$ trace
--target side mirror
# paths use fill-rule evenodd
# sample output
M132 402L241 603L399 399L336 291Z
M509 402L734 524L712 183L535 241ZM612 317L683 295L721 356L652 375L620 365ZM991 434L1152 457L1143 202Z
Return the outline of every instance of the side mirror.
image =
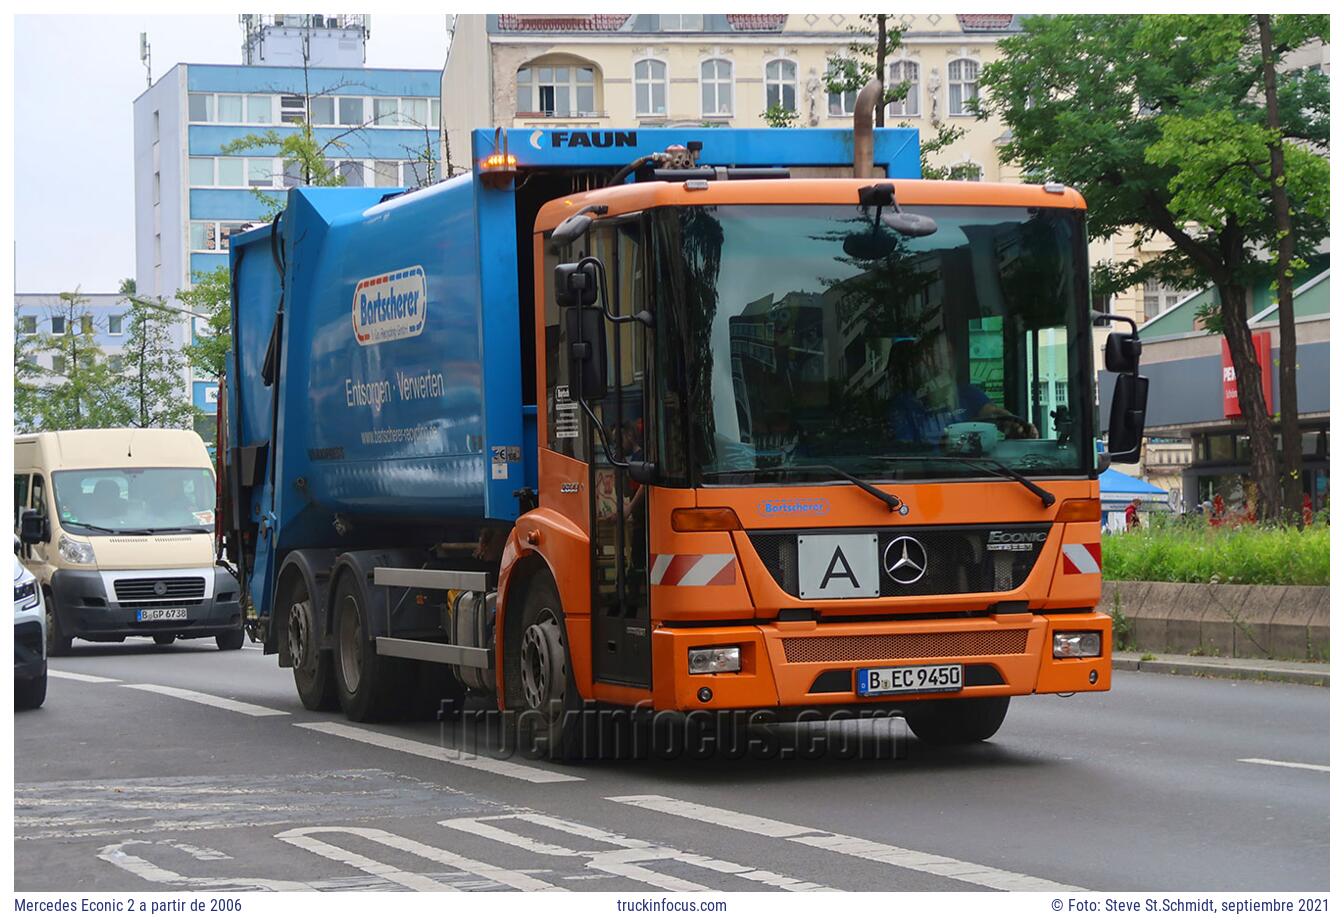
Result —
M1108 371L1119 374L1137 374L1142 347L1142 343L1136 334L1116 331L1109 334L1105 343L1104 356L1105 366Z
M1108 433L1108 450L1111 462L1136 462L1140 457L1140 452L1145 424L1149 379L1132 373L1117 376L1112 400Z
M576 387L579 398L590 403L605 398L607 383L607 357L605 317L600 309L584 306L572 306L565 312L566 332L570 353L570 384Z
M550 242L553 250L557 251L562 248L569 245L581 237L587 232L593 221L593 215L601 216L606 214L608 210L607 205L588 205L559 223L552 232Z
M585 263L564 263L556 265L554 272L555 301L559 307L576 307L593 305L597 302L599 281L597 266L591 262Z
M29 545L48 542L50 537L50 530L46 518L37 509L25 509L22 513L20 524L19 541L25 545Z
M937 230L938 226L935 220L925 215L903 211L896 212L883 212L882 221L885 225L903 236L912 237L922 237L934 234Z
M642 485L648 485L655 484L658 477L657 463L645 461L630 461L626 467L627 475L636 482Z

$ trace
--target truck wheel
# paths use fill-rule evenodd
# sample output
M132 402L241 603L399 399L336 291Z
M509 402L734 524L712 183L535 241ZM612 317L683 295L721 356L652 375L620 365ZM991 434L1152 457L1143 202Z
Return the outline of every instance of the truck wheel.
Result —
M910 729L923 742L937 746L969 744L986 740L994 735L1003 723L1011 697L996 697L935 701L912 704L903 714Z
M59 621L55 611L54 601L50 592L44 590L45 611L47 630L47 657L61 657L69 654L72 647L72 639L64 635L59 625Z
M303 578L296 578L288 598L288 617L286 632L296 689L304 707L311 711L329 711L338 709L332 652L320 648L318 630L313 605Z
M15 700L16 708L27 709L35 709L41 707L45 700L47 685L47 672L45 666L38 677L23 681L15 682Z
M241 649L244 643L245 636L242 627L222 633L216 634L215 639L217 647L220 651L231 651Z
M155 644L159 646L168 646L172 645L176 636L159 634L152 637Z
M367 722L386 719L412 702L409 683L415 676L414 662L377 656L368 624L368 600L352 573L345 571L340 575L333 598L333 611L336 636L335 679L338 700L342 710L350 721Z
M557 590L549 578L543 575L531 579L523 605L520 642L517 651L524 707L518 718L520 745L552 760L577 759L589 751L585 740L596 735L597 712L586 712L573 681L564 634L562 610Z

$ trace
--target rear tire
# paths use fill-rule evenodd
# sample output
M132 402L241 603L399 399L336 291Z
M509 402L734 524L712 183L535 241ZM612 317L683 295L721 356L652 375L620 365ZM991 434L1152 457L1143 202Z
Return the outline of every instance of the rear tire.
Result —
M1002 725L1010 702L1010 696L931 701L912 704L903 714L910 729L922 742L938 746L964 745L986 740L994 735Z
M333 654L330 650L321 648L319 618L303 578L296 578L285 602L277 604L277 611L287 616L286 632L293 676L297 692L304 707L311 711L333 711L339 708L334 672Z
M72 639L64 635L60 628L59 621L55 610L54 599L49 591L44 590L45 611L47 630L47 657L61 657L69 654L72 647Z
M220 651L232 651L241 649L244 643L245 637L243 627L239 628L215 635L215 639L217 647Z
M349 720L359 722L381 721L405 713L413 701L409 692L417 670L412 661L377 656L369 625L369 602L352 573L348 570L341 573L333 597L333 620L336 636L336 649L334 659L335 681L339 705Z
M159 646L168 646L172 645L176 637L172 635L164 635L160 634L152 637L155 644Z
M47 672L45 666L38 677L23 681L16 681L15 688L15 702L16 708L25 709L35 709L41 707L45 700L47 685Z

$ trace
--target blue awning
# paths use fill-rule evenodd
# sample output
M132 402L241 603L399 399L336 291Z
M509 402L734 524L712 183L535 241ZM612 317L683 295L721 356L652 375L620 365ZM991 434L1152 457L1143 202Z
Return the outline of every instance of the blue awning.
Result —
M1139 478L1125 474L1113 468L1102 472L1099 477L1100 492L1104 511L1120 511L1136 497L1145 505L1167 505L1169 492Z

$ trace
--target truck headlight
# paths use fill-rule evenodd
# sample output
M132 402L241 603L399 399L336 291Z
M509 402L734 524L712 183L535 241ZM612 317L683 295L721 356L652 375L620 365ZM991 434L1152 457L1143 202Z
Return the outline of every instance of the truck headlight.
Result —
M729 647L715 647L691 649L688 654L688 668L690 674L705 674L731 672L740 672L741 668L740 648L736 646Z
M74 564L90 565L95 564L95 558L93 546L89 543L74 540L63 534L59 541L58 548L61 558L67 562Z
M14 602L16 607L21 610L26 610L34 607L38 604L36 580L14 586Z
M1054 633L1053 646L1053 657L1058 658L1075 658L1098 657L1101 653L1101 632L1088 632L1066 633Z

